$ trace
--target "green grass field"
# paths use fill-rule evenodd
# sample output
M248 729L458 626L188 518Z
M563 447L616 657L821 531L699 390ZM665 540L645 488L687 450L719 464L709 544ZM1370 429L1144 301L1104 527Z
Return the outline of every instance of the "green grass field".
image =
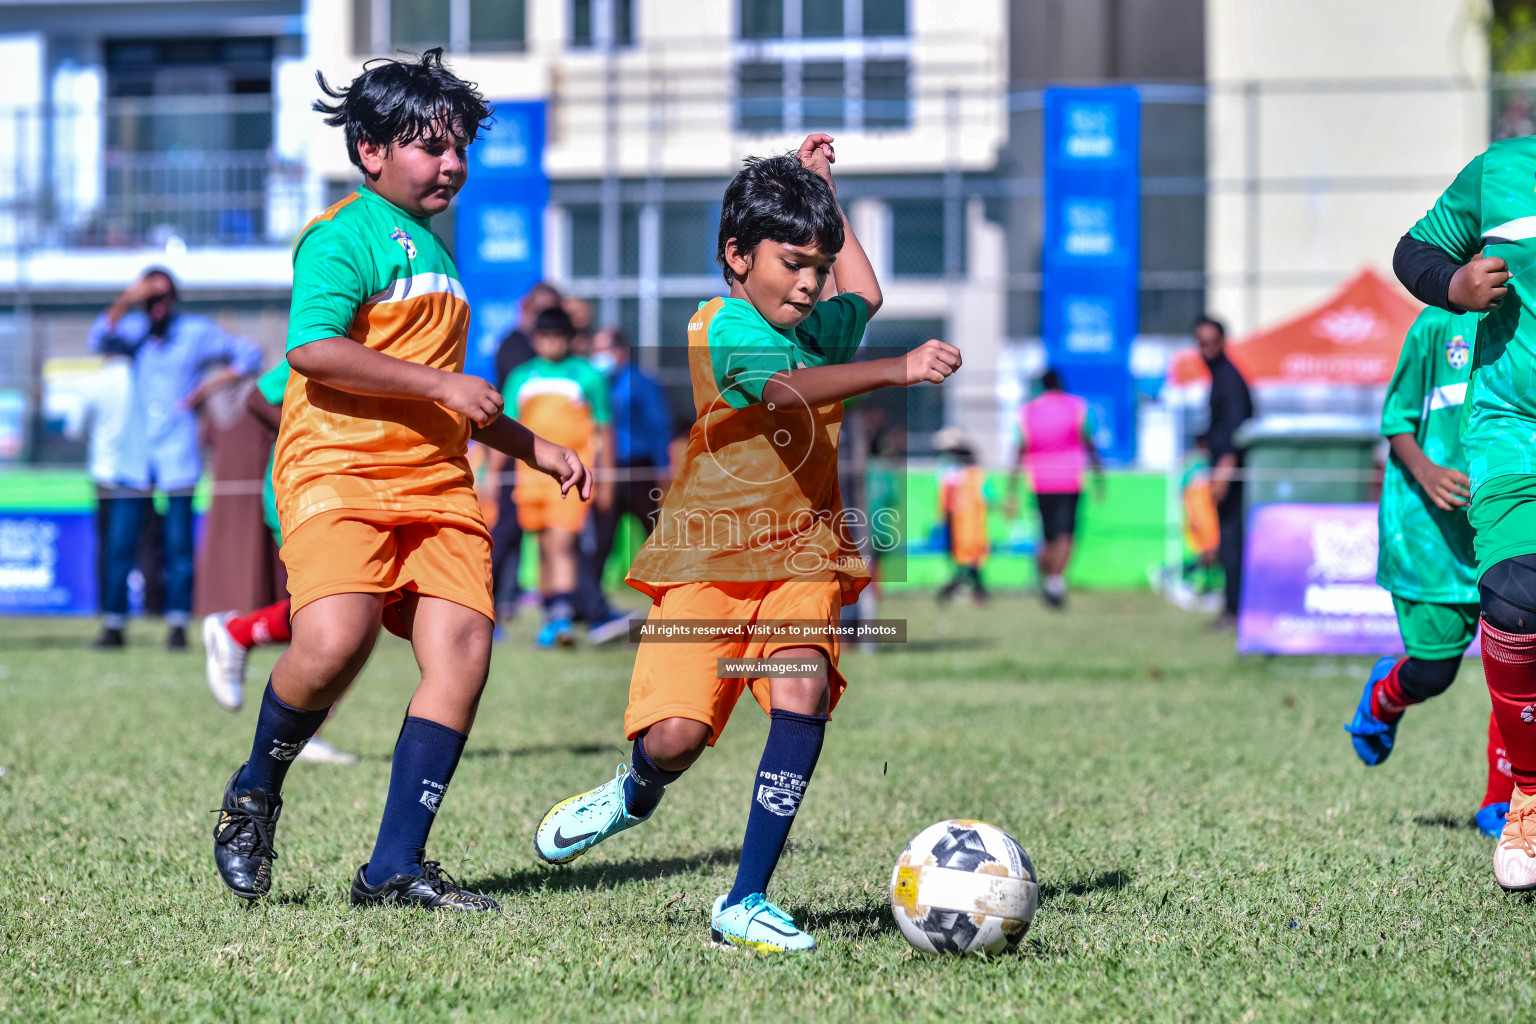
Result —
M544 869L531 852L531 829L550 802L608 778L628 749L619 733L630 659L624 651L532 653L524 627L516 645L498 649L480 718L433 835L431 852L460 878L499 897L504 914L471 920L347 906L347 881L370 850L387 783L390 752L416 672L406 646L387 636L328 735L365 758L357 767L298 765L289 778L272 896L250 909L222 890L210 860L211 808L249 743L254 708L228 715L204 691L201 656L163 653L157 626L137 625L126 655L88 652L92 623L60 620L0 621L0 1018L23 1020L674 1020L1523 1020L1536 996L1536 903L1503 895L1491 879L1491 845L1468 825L1481 789L1487 697L1475 662L1446 696L1407 717L1393 761L1371 772L1356 764L1342 731L1367 663L1345 659L1237 660L1230 641L1146 595L1087 594L1059 616L1021 599L939 612L918 597L888 601L881 614L910 619L912 642L873 654L849 652L843 667L852 681L772 893L819 937L820 950L795 960L709 947L707 907L729 885L766 719L748 700L716 748L671 792L656 818L565 869ZM968 961L921 959L901 939L887 911L887 875L904 842L928 823L954 815L984 818L1012 832L1033 856L1044 894L1035 925L1019 955ZM253 690L276 655L253 659Z

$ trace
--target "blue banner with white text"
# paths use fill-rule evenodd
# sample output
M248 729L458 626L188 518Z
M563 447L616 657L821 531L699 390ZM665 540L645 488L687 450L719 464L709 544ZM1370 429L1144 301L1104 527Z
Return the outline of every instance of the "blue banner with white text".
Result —
M519 298L543 277L544 243L544 215L549 193L549 181L543 165L546 110L544 102L504 102L495 104L495 122L468 150L469 176L456 205L456 260L472 313L466 372L483 377L498 387L504 382L494 379L495 353L501 339L516 325Z
M1135 88L1054 88L1045 92L1045 142L1042 336L1050 364L1061 372L1070 390L1086 399L1095 412L1103 455L1113 461L1130 462L1136 455L1136 398L1129 367L1131 345L1137 332L1140 241L1139 167L1140 105Z

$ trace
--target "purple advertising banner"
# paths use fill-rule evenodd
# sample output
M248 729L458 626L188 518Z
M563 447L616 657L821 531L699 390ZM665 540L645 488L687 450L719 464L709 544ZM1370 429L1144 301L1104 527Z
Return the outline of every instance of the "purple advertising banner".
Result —
M1373 504L1268 504L1254 509L1248 527L1237 644L1239 653L1378 655L1402 653L1403 647L1390 594L1375 582L1378 547L1377 505ZM1475 641L1469 657L1479 653Z

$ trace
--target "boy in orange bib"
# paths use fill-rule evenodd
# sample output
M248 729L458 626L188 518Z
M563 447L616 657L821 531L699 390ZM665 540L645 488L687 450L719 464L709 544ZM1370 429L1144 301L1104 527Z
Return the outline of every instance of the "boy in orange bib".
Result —
M436 48L411 61L374 60L346 90L320 85L336 103L315 105L345 130L349 157L365 176L363 186L306 226L296 245L287 355L291 370L272 472L292 604L292 644L277 662L262 701L251 755L227 783L215 832L215 860L221 879L235 895L252 901L268 893L286 770L367 660L386 615L412 643L422 675L396 745L389 792L373 855L352 880L352 904L405 904L436 910L495 911L495 900L463 889L423 855L428 835L464 745L488 671L492 625L489 537L480 514L466 452L470 437L522 460L587 499L592 481L577 455L501 415L502 397L484 380L463 374L470 311L452 259L429 225L466 182L465 151L491 114L475 87L452 75Z
M665 790L720 736L739 697L747 688L772 719L752 798L736 884L712 909L714 941L770 951L809 950L816 943L765 897L766 888L816 764L831 711L845 688L833 626L870 577L847 528L838 486L837 447L845 399L880 388L942 381L961 365L958 348L933 340L902 357L852 362L868 320L883 302L875 273L839 207L831 176L832 138L809 136L794 157L749 160L725 191L716 253L731 293L702 305L687 327L696 419L656 528L629 571L627 582L653 600L646 631L693 630L686 643L640 643L624 725L633 756L610 783L555 805L540 823L534 841L539 855L550 863L567 863L610 836L649 819ZM811 629L811 637L749 631L746 627L786 618Z

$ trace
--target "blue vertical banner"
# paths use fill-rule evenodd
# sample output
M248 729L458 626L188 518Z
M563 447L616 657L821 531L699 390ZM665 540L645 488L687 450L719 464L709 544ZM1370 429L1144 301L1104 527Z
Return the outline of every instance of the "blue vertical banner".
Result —
M1050 364L1061 372L1070 391L1085 397L1097 417L1099 447L1108 460L1128 462L1136 455L1136 398L1130 367L1130 349L1138 328L1138 287L1140 244L1140 99L1135 88L1056 88L1045 91L1044 208L1042 335Z
M468 150L469 180L457 200L455 225L457 265L472 311L466 372L480 376L499 387L504 382L494 379L495 354L500 340L517 323L519 298L544 276L544 216L549 194L549 181L543 165L546 117L544 101L495 103L495 122Z

